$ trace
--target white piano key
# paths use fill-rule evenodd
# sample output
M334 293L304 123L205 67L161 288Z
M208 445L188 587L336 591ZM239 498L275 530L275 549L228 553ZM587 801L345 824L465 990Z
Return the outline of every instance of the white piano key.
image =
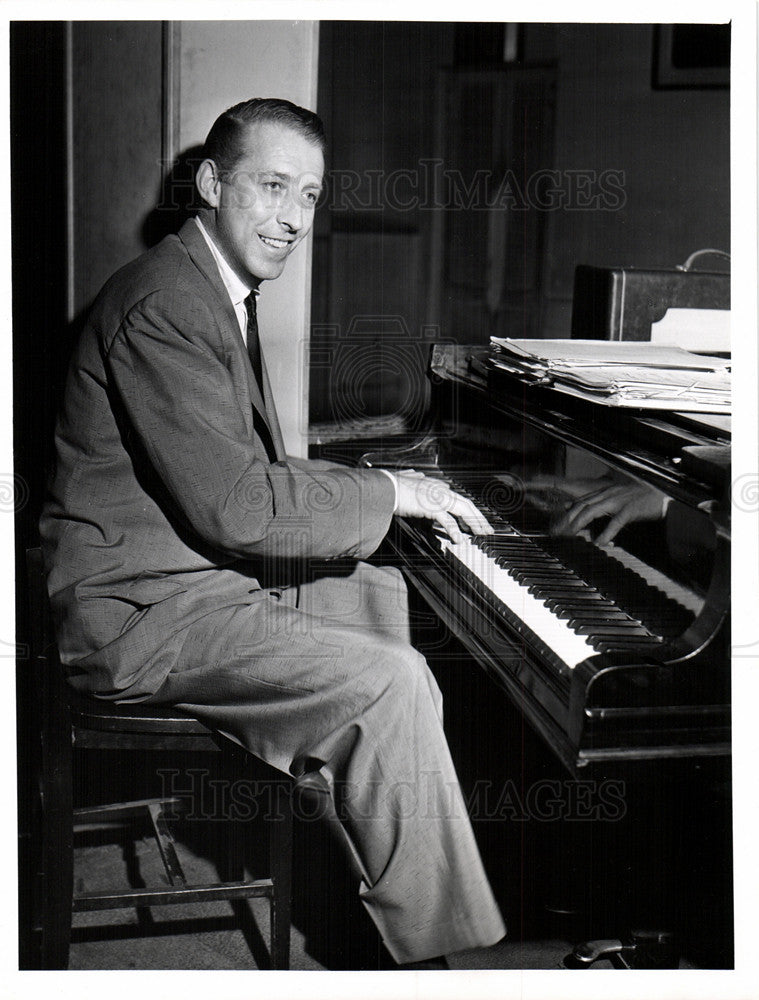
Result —
M445 537L440 539L442 548L471 572L540 639L553 650L558 657L570 669L597 652L586 637L578 635L562 620L549 611L541 600L528 593L528 589L518 583L489 556L473 543L468 535L461 543L454 543Z

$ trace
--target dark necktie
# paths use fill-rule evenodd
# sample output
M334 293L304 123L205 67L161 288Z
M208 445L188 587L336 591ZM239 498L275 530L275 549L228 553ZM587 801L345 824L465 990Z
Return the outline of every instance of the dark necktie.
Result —
M262 399L264 395L262 371L262 362L260 340L258 330L255 293L251 292L244 301L247 317L246 339L248 355ZM263 443L269 459L272 463L277 461L276 451L268 425L254 405L253 410L254 423L256 432Z
M263 398L263 385L261 351L257 320L256 303L256 294L252 291L244 301L247 317L247 329L246 333L247 349L253 371L260 391Z

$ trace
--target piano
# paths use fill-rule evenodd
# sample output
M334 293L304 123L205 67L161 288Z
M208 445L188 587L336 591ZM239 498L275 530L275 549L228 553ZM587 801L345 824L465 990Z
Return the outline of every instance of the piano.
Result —
M413 587L515 704L572 776L608 773L617 765L727 757L730 752L729 590L730 554L729 499L730 418L609 408L491 373L486 366L486 349L435 344L430 365L431 400L425 433L404 448L365 453L361 465L414 468L436 476L471 498L496 529L493 535L468 537L456 545L430 527L430 522L397 518L390 544ZM662 522L627 525L609 547L594 544L600 525L573 537L553 533L566 501L565 480L596 477L601 473L653 487L672 499Z

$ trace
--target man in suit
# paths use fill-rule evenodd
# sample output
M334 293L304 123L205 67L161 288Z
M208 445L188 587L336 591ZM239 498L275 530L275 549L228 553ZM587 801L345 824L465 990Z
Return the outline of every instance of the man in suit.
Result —
M343 791L345 825L366 873L360 895L396 963L437 963L437 956L497 941L505 931L480 861L443 732L439 691L422 657L410 646L406 595L399 572L363 563L383 539L394 512L431 518L456 538L462 522L473 531L490 530L471 503L434 481L411 472L360 470L286 457L258 339L255 298L262 281L275 279L311 227L324 172L322 125L316 115L283 101L255 99L224 112L210 131L196 183L206 207L179 232L116 273L98 296L74 356L56 434L57 470L41 527L61 653L75 687L102 698L179 705L279 769L297 776L316 767Z

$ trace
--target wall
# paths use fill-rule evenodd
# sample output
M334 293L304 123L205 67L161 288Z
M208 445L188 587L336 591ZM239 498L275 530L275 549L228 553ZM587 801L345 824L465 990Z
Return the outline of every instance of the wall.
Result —
M730 248L729 90L657 90L652 87L653 24L537 24L521 25L520 61L514 66L555 66L556 88L552 168L561 173L611 170L624 172L624 203L616 209L546 210L541 260L540 336L569 336L574 269L577 263L673 267L701 247ZM320 110L327 119L333 169L365 178L370 170L414 169L445 146L434 134L451 135L451 123L434 106L442 67L453 67L453 72L489 74L501 61L503 25L483 24L333 22L323 26L320 74ZM457 317L451 306L434 305L428 261L435 251L433 211L395 213L386 205L371 213L337 207L318 218L313 315L328 329L318 335L325 358L335 357L335 342L360 312L402 317L412 336L425 324L463 342L486 341L488 331ZM344 393L330 369L312 371L312 417L318 421L338 418L336 402ZM377 376L366 415L394 412L399 405L390 368L386 379ZM483 147L470 163L471 171L496 169Z
M161 182L162 47L160 22L74 22L69 28L70 209L69 306L71 319L87 309L103 283L114 271L146 249L141 229L159 194Z
M401 206L409 196L409 186L400 185L396 205L383 185L397 170L417 174L420 160L434 156L434 111L438 68L453 58L453 26L434 22L387 22L323 21L320 33L319 112L324 119L328 137L329 201L317 211L314 272L314 357L311 369L311 420L350 422L383 414L415 413L412 397L423 391L427 351L423 334L426 262L425 247L430 212ZM372 176L379 178L379 194L373 186Z
M580 263L614 266L671 267L684 261L692 251L709 246L730 251L729 90L656 90L650 85L654 28L650 25L557 25L541 35L542 49L535 45L532 53L556 56L558 68L554 167L559 170L624 170L624 205L617 210L557 211L550 213L546 249L546 294L543 336L556 337L568 335L574 265Z
M86 309L108 275L145 249L148 238L144 227L160 197L168 125L175 155L203 141L212 121L228 106L253 96L281 96L313 109L316 99L318 23L271 21L191 21L174 24L171 48L164 50L161 22L74 22L71 33L71 84L70 88L72 191L70 275L70 319ZM300 247L280 280L263 288L259 310L262 343L279 408L285 442L291 454L306 454L307 412L306 347L309 327L311 251L310 239Z
M12 293L5 305L13 311L14 443L14 470L19 498L16 502L17 579L24 579L24 548L39 544L37 526L51 458L53 428L68 357L66 331L66 136L65 92L66 38L63 23L14 22L10 29L11 129L11 185Z

